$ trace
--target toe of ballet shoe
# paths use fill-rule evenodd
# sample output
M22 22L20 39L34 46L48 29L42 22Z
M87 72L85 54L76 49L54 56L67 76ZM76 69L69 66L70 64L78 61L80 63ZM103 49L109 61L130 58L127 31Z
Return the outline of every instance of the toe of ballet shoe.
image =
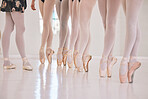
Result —
M99 69L99 73L101 78L105 78L106 76L106 70L103 70Z
M83 72L83 67L77 67L78 72Z
M8 66L3 66L4 69L16 69L16 66L13 64Z
M34 69L30 66L23 66L23 70L32 71Z
M40 60L41 64L44 64L45 62L45 58L41 59Z
M120 83L126 83L127 81L127 75L119 75L120 79Z
M110 78L111 78L112 74L112 70L108 68L107 71L107 77Z

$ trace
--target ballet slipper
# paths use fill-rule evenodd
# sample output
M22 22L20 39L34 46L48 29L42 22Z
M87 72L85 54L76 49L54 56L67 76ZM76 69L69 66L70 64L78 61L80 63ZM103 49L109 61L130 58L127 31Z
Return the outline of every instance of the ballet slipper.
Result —
M113 57L112 56L110 64L109 61L110 61L108 58L108 62L109 64L106 65L108 65L107 68L107 77L110 78L111 78L112 74L112 69L115 64L116 64L117 60L117 58Z
M16 69L16 65L12 64L8 65L4 65L3 68L8 70L11 69ZM8 58L4 58L4 61L9 61L9 59Z
M120 65L119 75L120 83L126 83L127 81L128 69L128 62L122 62L128 59L126 58L121 59L123 60ZM127 69L124 74L121 74L121 66L127 66Z
M40 49L39 55L41 64L44 64L45 62L45 57L44 52L44 48L43 47L41 48Z
M82 66L77 65L77 59L80 55L81 54L76 54L75 57L75 67L77 67L77 70L78 72L82 72L84 68L82 64ZM83 58L79 59L79 60L83 60L81 59Z
M67 56L66 57L65 53L61 53L63 54L63 65L66 66ZM67 48L63 48L63 52L66 52L68 49Z
M139 62L134 62L131 67L129 62L129 66L128 77L128 81L129 83L133 83L134 74L137 69L141 66L141 63Z
M106 77L107 67L107 65L104 70L101 69L101 65L104 64L108 65L107 64L107 57L105 57L103 56L100 62L99 73L101 78L102 78Z
M70 56L72 59L72 52L73 51L69 50L65 53L64 57L65 55L64 60L67 60L67 57ZM73 67L73 59L71 63L70 63L67 61L68 67L71 68Z
M76 55L78 54L78 50L74 50L73 57L75 68L77 68L76 61Z
M51 48L47 48L46 51L46 56L48 60L49 64L53 63L52 62L52 56L54 53L54 52Z
M60 61L57 57L57 65L60 66L62 65L63 60L61 59ZM62 54L63 48L59 48L58 51L57 56L60 54Z
M32 71L33 69L31 65L28 61L26 57L22 59L23 61L23 70Z
M88 72L88 69L89 63L92 58L92 56L90 55L86 55L88 56L83 56L83 65L85 72ZM87 63L86 64L86 62L87 62Z

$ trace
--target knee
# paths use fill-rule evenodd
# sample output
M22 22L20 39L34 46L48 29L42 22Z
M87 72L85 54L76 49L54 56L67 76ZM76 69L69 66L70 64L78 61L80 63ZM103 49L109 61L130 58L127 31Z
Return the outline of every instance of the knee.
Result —
M18 26L20 27L16 27L16 36L19 36L20 34L20 36L24 34L25 30L25 26L20 26L22 27Z
M6 35L10 34L9 35L12 33L14 29L14 25L8 28L5 28L3 35L4 34L8 34Z
M43 21L43 28L44 30L48 30L49 27L53 27L51 25L51 21Z
M64 29L62 28L67 28L68 24L67 21L63 21L63 19L60 23L61 28Z
M132 23L128 23L127 26L127 32L129 32L131 34L135 33L136 35L136 29L137 31L136 27L137 28L136 24Z

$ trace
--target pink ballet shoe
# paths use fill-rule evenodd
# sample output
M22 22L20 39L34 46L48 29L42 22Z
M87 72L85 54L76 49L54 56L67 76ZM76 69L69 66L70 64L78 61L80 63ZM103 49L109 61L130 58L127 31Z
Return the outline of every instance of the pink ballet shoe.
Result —
M57 65L60 66L62 65L62 60L63 62L62 58L61 60L58 59L58 55L62 54L60 55L62 55L63 48L59 48L58 50L57 57Z
M64 58L64 60L67 60L67 57L70 56L72 59L72 52L73 51L69 50L65 53ZM70 63L67 61L68 67L71 68L73 67L73 59L71 63Z
M88 56L84 56L83 61L83 65L85 72L88 72L88 69L89 63L92 58L92 56L90 55L86 55ZM87 60L87 64L86 62Z
M111 60L110 64L108 64L107 69L107 77L110 78L111 78L112 74L112 69L115 64L116 64L117 60L117 58L113 57Z
M120 66L119 75L120 83L126 83L127 82L128 70L128 63L122 62L121 62ZM121 66L127 66L127 69L124 74L121 74ZM125 58L123 58L123 60L128 60Z
M128 81L129 83L133 83L134 73L141 65L141 63L139 62L135 62L129 70L128 75Z
M103 64L103 63L107 65L107 57L105 57L103 56L100 62L99 73L101 78L107 77L106 76L107 70L107 66L103 71L101 68L101 64Z
M3 67L3 68L8 70L12 69L16 69L16 65L12 64L4 66ZM4 61L9 61L9 59L8 58L4 58Z
M44 49L43 46L40 50L39 55L41 64L44 64L45 62L45 57L44 53Z
M49 64L53 63L52 62L52 56L54 53L54 52L51 48L47 48L46 51L46 56L48 60Z
M82 66L78 66L77 64L77 60L78 56L79 56L81 55L77 54L75 56L75 67L77 67L77 71L79 72L83 72L84 67ZM80 60L81 60L81 59L80 58ZM82 59L82 61L83 61L83 60Z
M28 61L26 57L22 59L23 61L23 70L32 71L33 69L31 65Z
M63 48L63 54L62 52L63 56L63 65L66 66L67 57L64 52L68 51L68 49L67 48Z
M78 50L74 50L73 57L75 68L77 68L76 61L76 57L78 54Z

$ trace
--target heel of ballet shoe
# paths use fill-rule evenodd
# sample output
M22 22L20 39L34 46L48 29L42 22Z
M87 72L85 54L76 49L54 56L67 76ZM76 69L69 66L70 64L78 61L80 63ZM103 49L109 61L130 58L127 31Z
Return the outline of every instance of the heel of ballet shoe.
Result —
M40 59L41 64L44 64L45 62L45 58L41 58L43 59Z
M117 63L117 58L113 57L111 63L109 64L111 65L107 67L107 77L110 78L111 78L112 74L112 70L113 66Z
M134 63L132 67L129 69L128 76L128 81L129 83L133 83L134 75L135 71L141 66L141 63L139 62L135 62L137 63Z
M64 53L63 58L63 65L66 66L67 57Z
M83 58L83 65L85 72L88 72L89 68L89 62L91 61L92 57L93 56L89 55L85 57L89 57L89 58L86 64L85 63L86 58Z
M41 48L39 54L41 64L44 64L45 62L45 57L44 52L44 48Z
M4 65L3 68L3 69L8 70L12 69L16 69L16 65L12 64L8 65ZM9 59L8 58L4 58L4 61L9 61Z

